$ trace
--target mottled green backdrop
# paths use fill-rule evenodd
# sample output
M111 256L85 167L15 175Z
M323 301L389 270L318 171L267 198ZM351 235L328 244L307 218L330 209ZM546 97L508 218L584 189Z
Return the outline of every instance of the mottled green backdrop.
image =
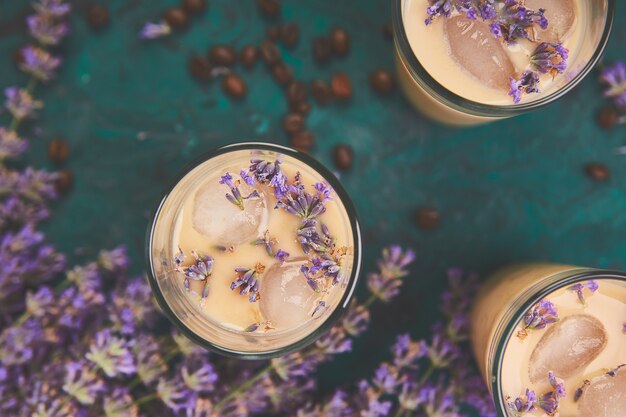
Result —
M294 51L284 51L284 59L301 79L328 78L331 71L342 70L352 75L355 92L351 104L314 108L307 122L319 141L312 155L330 166L330 151L337 143L349 143L355 150L355 168L340 177L359 210L365 238L365 270L371 269L382 246L395 242L416 248L418 260L400 298L392 306L374 307L372 329L356 343L356 354L345 355L326 370L323 382L339 382L370 374L374 363L388 356L387 346L400 331L424 336L436 318L437 296L445 286L445 269L453 265L484 273L516 260L547 260L626 270L626 157L615 153L615 149L626 144L626 126L605 132L594 125L594 115L603 103L594 73L566 98L538 112L478 128L459 130L436 125L415 113L398 91L383 100L371 92L366 81L370 71L379 67L392 69L392 44L382 35L382 28L390 19L389 0L313 0L284 2L283 20L299 22L304 40ZM147 221L168 180L194 156L215 147L246 139L286 144L279 119L287 111L283 94L260 65L245 76L251 91L242 103L233 103L224 97L218 85L200 86L187 76L186 61L191 52L205 52L213 43L228 43L238 47L262 39L266 24L259 18L253 1L213 0L207 13L195 21L190 31L159 42L140 42L136 35L144 21L155 18L176 0L109 0L112 16L111 26L100 34L90 30L81 14L86 2L72 1L78 11L72 19L72 35L62 48L65 60L59 80L37 92L47 102L35 129L27 163L52 168L45 154L46 142L60 135L71 143L72 153L67 165L76 175L74 190L58 203L52 220L44 227L60 250L80 256L91 256L100 248L127 243L138 274L144 269L144 238ZM13 52L27 40L22 18L29 12L29 0L0 0L0 85L25 84L25 77L14 68ZM352 35L354 45L349 56L321 69L312 63L309 40L334 25L344 26ZM626 58L626 5L619 0L616 27L607 52L607 61ZM429 233L418 229L412 221L415 208L432 205L442 212L441 227ZM582 165L593 160L607 164L613 176L606 184L592 181L583 174Z

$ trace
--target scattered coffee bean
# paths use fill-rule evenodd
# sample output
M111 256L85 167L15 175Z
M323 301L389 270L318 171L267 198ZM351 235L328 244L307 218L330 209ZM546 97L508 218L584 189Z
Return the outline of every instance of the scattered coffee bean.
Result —
M344 101L350 99L352 95L352 89L351 82L349 78L345 73L340 72L334 74L331 80L331 90L334 97L338 100Z
M331 49L334 54L342 57L347 55L350 49L350 37L346 31L340 28L333 28L331 31L329 36Z
M286 97L289 102L299 102L305 100L307 95L306 89L306 85L301 81L292 81L288 86L286 92Z
M240 61L246 68L251 69L254 65L258 58L258 52L257 48L252 45L245 45L241 51L239 57Z
M271 67L271 72L275 80L279 85L284 86L288 85L289 83L293 81L293 74L292 69L283 63L278 63Z
M267 39L273 41L271 42L276 42L280 39L281 35L281 28L278 26L271 26L266 29L266 37Z
M390 72L383 70L376 70L371 73L369 79L371 87L378 93L384 95L388 94L394 89L395 83L394 79Z
M280 4L278 0L257 0L257 5L260 12L265 16L271 18L277 17L280 14L281 8Z
M102 29L108 25L110 20L110 14L109 9L104 5L95 3L88 6L87 11L87 20L89 24L92 28L97 30Z
M211 73L212 67L208 59L202 56L198 55L194 55L189 59L188 64L188 69L193 78L199 81L209 81L213 78Z
M48 156L51 161L55 163L60 164L66 161L69 155L69 145L65 140L61 139L53 139L48 144Z
M605 165L598 163L588 163L584 168L585 173L592 179L598 181L607 181L610 177L610 173L609 169Z
M66 169L60 171L56 173L56 177L54 181L55 187L59 194L65 194L70 191L73 185L74 179L72 172Z
M325 105L329 103L332 98L332 94L329 85L325 81L319 80L314 80L311 84L311 94L319 105Z
M291 111L304 115L306 115L310 112L311 108L311 106L310 102L306 101L299 101L297 102L290 102L289 106Z
M295 113L290 113L283 117L282 124L283 128L286 133L292 135L299 132L303 131L305 127L305 122L304 118L301 114Z
M166 10L163 14L163 18L169 26L175 29L183 29L187 27L189 22L189 19L186 13L182 8L177 7L173 7Z
M207 6L207 0L183 0L182 5L185 11L190 14L201 14L206 10Z
M605 129L610 129L614 127L617 123L619 118L616 109L612 107L604 107L597 115L597 122L599 126Z
M327 38L322 37L318 37L312 40L312 50L313 58L317 64L324 64L329 61L332 52L330 42Z
M334 163L337 168L341 170L347 170L352 167L353 159L353 150L349 145L341 144L336 146L333 150L333 157Z
M440 222L440 215L439 211L433 208L426 207L418 209L415 214L415 221L418 227L424 230L432 230L437 228Z
M288 23L283 26L281 30L280 37L283 43L287 48L291 48L295 47L298 43L300 38L300 30L298 26L294 23Z
M383 26L383 36L389 40L393 40L393 27L391 21Z
M223 77L221 85L224 93L233 98L238 99L244 98L247 92L247 88L246 84L244 80L238 76L234 74L228 74Z
M312 148L315 142L314 136L311 132L307 131L303 131L295 134L290 137L289 142L290 146L302 152L308 153Z
M267 65L271 66L278 63L281 59L279 50L274 43L268 40L264 40L260 45L259 50L261 57L266 63Z
M233 66L236 62L236 55L235 51L232 47L225 45L214 45L209 51L208 55L211 63L216 66L222 66L229 67Z

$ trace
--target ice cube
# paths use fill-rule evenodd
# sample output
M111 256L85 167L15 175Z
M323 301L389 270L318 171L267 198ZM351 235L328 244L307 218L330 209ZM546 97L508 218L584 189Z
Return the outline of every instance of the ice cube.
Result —
M515 69L502 45L502 41L495 38L490 32L488 25L480 21L471 20L464 16L457 16L445 20L445 30L451 56L460 66L484 84L490 87L499 89L508 88L509 78L514 75Z
M579 402L580 417L624 417L626 414L626 369L622 368L613 376L606 374L591 381L591 384L584 390Z
M309 320L319 298L319 294L312 290L300 268L306 263L306 259L289 261L283 264L277 263L270 267L261 278L260 295L260 310L265 320L269 320L274 326L284 328L293 327Z
M573 315L565 318L549 327L533 351L530 359L529 372L531 382L536 383L547 380L548 371L553 371L558 378L566 379L579 372L592 362L602 351L607 345L607 335L603 324L596 318L586 315Z
M573 0L551 0L548 2L544 0L526 0L525 6L536 11L540 8L545 9L545 16L548 21L548 28L544 30L539 29L537 35L537 39L543 41L550 41L554 42L562 40L569 32L573 26L576 18L575 7Z
M192 218L192 223L195 230L209 239L215 244L229 247L252 241L263 233L266 228L269 214L267 200L262 192L260 196L244 200L244 211L224 197L230 191L228 187L219 183L219 178L203 185L195 194ZM243 196L249 195L254 189L250 186L243 184L238 187Z

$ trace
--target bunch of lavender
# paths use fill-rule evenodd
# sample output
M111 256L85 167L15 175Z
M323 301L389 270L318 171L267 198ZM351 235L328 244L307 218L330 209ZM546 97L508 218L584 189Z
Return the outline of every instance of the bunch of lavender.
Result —
M610 100L614 108L615 120L612 124L618 123L622 124L626 123L626 63L619 61L611 65L606 66L601 70L599 79L601 83L605 88L603 95Z

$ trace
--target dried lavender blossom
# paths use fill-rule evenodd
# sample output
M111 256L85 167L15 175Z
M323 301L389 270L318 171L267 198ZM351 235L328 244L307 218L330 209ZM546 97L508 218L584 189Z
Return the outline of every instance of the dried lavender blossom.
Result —
M535 49L530 58L531 63L540 73L553 75L553 77L564 72L567 67L567 62L569 51L567 48L563 47L561 43L555 42L541 42Z
M259 263L253 268L238 267L235 270L238 276L230 285L231 290L239 289L239 295L249 295L249 302L255 302L260 298L259 289L259 276L265 271L265 266Z
M598 280L589 280L589 281L578 283L568 287L568 290L576 293L579 301L582 305L586 304L584 293L585 289L591 292L591 293L595 293L599 288Z
M234 181L232 176L227 172L220 179L219 183L228 186L230 189L231 193L226 193L227 200L237 206L240 210L244 211L244 200L252 198L259 198L259 194L255 189L248 195L244 197L239 190L240 183L239 179Z
M559 320L557 310L553 303L547 300L540 300L531 310L527 312L523 320L523 325L525 329L543 329L548 325L554 323Z
M291 255L287 252L281 249L279 249L274 256L280 263L284 263L289 257Z
M55 74L55 70L61 65L61 59L40 48L31 45L21 49L20 54L21 58L20 67L23 71L30 74L37 79L44 82L52 79Z
M140 32L139 37L143 39L155 39L169 35L172 31L171 27L164 21L161 21L156 23L148 22L145 23Z
M514 42L518 39L533 39L533 30L537 27L545 30L548 26L548 21L545 16L545 9L539 9L536 11L523 6L523 4L517 0L503 0L504 6L498 11L498 15L490 25L491 33L497 38L501 37L507 42Z
M484 20L493 19L496 15L496 11L494 5L494 0L429 0L429 5L427 8L427 13L428 17L425 21L426 26L427 25L431 24L433 20L440 16L446 17L450 17L453 10L455 9L464 14L471 20L476 20L479 16Z
M304 221L313 219L322 214L326 211L325 204L331 198L332 192L332 188L326 184L320 183L314 184L315 193L311 194L305 191L305 187L301 184L287 186L276 206L282 208L289 213L301 217Z
M108 376L113 377L118 375L131 374L136 373L136 367L127 342L120 338L113 335L110 330L106 329L99 332L95 335L95 340L92 344L89 351L84 357L92 362Z
M514 417L520 417L529 412L534 410L538 400L534 392L527 388L524 397L518 397L513 401L509 401L507 405Z
M69 32L69 27L67 23L59 20L53 15L49 14L38 14L27 17L27 22L31 36L38 40L42 45L58 45L62 38L64 38Z
M281 168L281 162L279 158L272 162L260 159L253 159L250 161L251 165L248 169L249 172L256 181L262 184L272 187L276 198L281 199L286 189L286 185L287 179Z
M10 87L5 89L4 93L6 98L5 105L7 109L15 119L20 120L33 117L36 115L36 110L43 108L43 102L34 99L28 91L14 87Z
M399 288L402 284L402 278L408 274L406 268L415 258L415 253L411 250L403 251L401 247L397 246L392 246L383 250L383 258L378 262L379 272L372 273L368 276L367 283L369 289L375 297L385 302L390 300L396 296L399 292Z
M512 97L515 104L520 102L523 94L527 94L538 93L540 92L538 85L540 81L538 73L533 71L526 70L522 74L518 79L511 77L509 83L510 89L508 95Z
M334 240L325 224L320 224L317 219L310 218L304 220L296 232L297 238L301 246L304 253L307 254L313 251L319 253L324 253L330 250L334 245Z
M600 73L600 80L605 86L604 96L612 100L616 107L626 110L626 63L620 61L605 67Z
M273 250L273 245L277 243L276 241L277 240L270 237L269 230L266 230L263 235L263 237L256 240L251 243L254 245L263 245L265 248L266 252L270 257L274 257L275 255L274 248Z
M548 415L555 415L558 410L560 398L565 398L566 394L563 380L555 376L553 372L550 371L548 377L551 387L552 385L553 390L546 393L541 396L537 399L537 403L539 407L543 409Z
M28 142L18 136L16 132L8 130L4 128L0 127L0 163L7 159L13 159L19 156L23 153L28 149Z

